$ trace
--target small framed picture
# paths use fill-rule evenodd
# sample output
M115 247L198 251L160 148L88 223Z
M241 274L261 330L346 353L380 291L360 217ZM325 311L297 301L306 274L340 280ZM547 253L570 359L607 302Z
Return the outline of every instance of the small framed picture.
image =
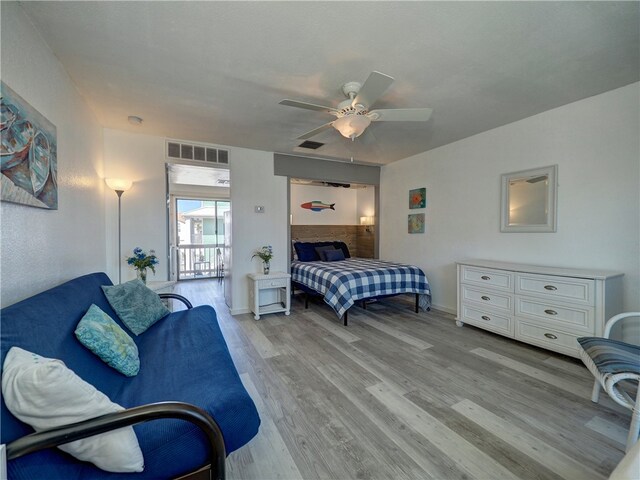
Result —
M420 188L414 189L409 191L409 209L418 209L426 207L426 188Z
M425 233L425 216L424 212L419 214L408 214L408 233L410 234L421 233Z

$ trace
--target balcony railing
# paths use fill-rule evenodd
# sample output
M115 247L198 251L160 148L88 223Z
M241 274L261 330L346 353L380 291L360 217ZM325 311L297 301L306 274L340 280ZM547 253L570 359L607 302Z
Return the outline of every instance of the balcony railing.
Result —
M224 276L224 263L223 263L225 247L214 244L203 244L199 245L178 245L178 280L188 279L211 278L220 277Z

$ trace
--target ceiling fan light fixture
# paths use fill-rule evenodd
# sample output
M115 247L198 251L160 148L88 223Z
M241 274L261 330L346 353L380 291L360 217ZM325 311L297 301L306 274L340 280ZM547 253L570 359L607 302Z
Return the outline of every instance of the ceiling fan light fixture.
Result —
M359 137L371 123L371 120L365 115L347 115L337 119L332 123L333 127L339 131L343 137L353 139Z

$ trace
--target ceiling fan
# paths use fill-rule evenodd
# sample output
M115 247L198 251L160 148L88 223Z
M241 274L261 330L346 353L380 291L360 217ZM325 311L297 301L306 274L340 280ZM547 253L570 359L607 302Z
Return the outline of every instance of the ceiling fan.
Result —
M376 101L380 98L394 81L392 77L379 72L373 71L364 83L354 82L348 82L342 86L342 90L347 99L339 103L336 108L288 99L278 102L283 105L328 113L338 118L298 137L298 139L306 140L332 127L339 131L343 136L352 140L360 136L372 122L383 121L428 121L432 113L432 109L426 108L382 109L370 110Z

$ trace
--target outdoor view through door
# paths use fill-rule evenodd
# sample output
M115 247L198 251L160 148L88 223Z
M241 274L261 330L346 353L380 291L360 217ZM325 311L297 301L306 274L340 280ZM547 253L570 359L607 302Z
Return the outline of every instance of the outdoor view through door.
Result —
M224 244L224 213L230 211L230 202L217 200L198 200L176 198L177 239L178 265L177 280L211 278L224 276L224 268L225 248L229 247Z

